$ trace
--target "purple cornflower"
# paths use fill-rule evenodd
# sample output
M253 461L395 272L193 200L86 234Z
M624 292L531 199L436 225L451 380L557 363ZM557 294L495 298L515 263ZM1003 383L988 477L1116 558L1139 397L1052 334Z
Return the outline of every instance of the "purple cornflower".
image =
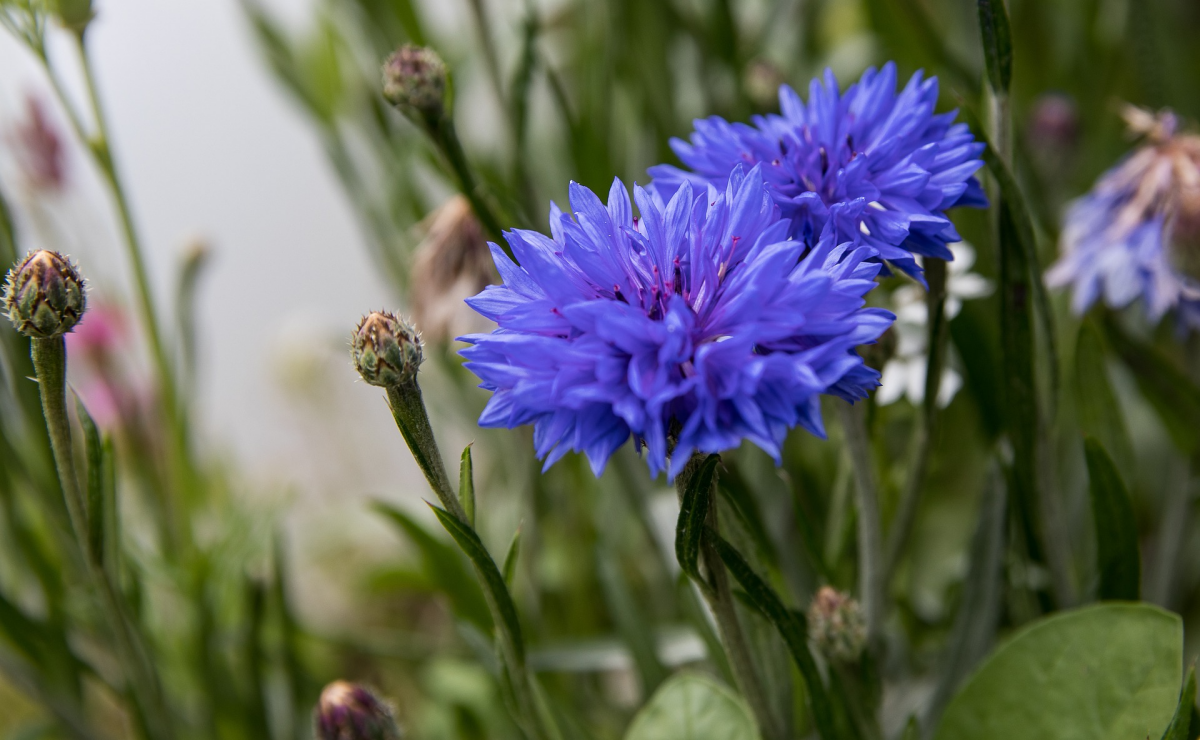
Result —
M1149 319L1156 324L1168 310L1176 309L1182 326L1200 329L1200 232L1200 135L1176 133L1177 118L1167 110L1156 115L1130 106L1124 114L1132 132L1145 136L1146 143L1100 178L1091 191L1069 207L1061 237L1061 257L1046 274L1046 282L1053 287L1073 285L1072 309L1080 315L1101 297L1111 308L1122 308L1141 298Z
M490 246L504 285L490 286L467 303L500 326L495 332L465 336L467 365L494 394L478 422L485 427L513 427L533 423L536 452L549 466L571 450L586 453L596 474L631 434L644 445L651 472L679 473L693 451L718 452L751 440L777 459L787 430L798 425L823 437L818 394L829 393L854 401L878 385L878 373L864 365L854 347L874 341L894 320L890 312L862 307L880 266L866 261L875 251L852 242L838 243L830 228L813 244L789 239L757 166L747 174L738 166L719 190L709 185L695 194L687 182L667 201L635 185L634 196L641 217L634 218L626 186L614 180L606 207L592 191L573 183L569 189L574 218L551 205L551 237L518 229L504 235L521 266L515 264L494 244ZM833 217L853 218L864 202L834 205Z
M947 244L961 240L945 212L955 206L985 207L987 200L974 174L980 167L984 145L976 141L966 124L952 124L956 112L933 114L938 95L937 78L924 79L919 71L897 95L895 64L890 62L877 71L872 67L842 95L831 71L825 71L823 86L816 78L811 82L808 105L786 84L778 90L782 115L754 116L751 125L729 122L715 116L695 121L690 143L674 138L670 144L688 170L665 164L650 168L652 187L666 199L683 183L721 185L735 164L761 164L770 193L791 225L789 234L800 241L818 236L833 219L838 240L858 238L875 249L883 259L923 282L914 254L952 260ZM865 207L843 212L843 218L833 218L834 204L860 201Z

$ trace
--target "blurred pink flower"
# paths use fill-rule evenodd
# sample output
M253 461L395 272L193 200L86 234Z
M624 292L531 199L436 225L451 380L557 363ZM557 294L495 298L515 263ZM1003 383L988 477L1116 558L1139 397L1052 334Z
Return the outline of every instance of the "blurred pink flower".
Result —
M31 187L41 190L61 191L66 181L66 166L65 151L62 137L48 113L44 102L32 93L26 93L26 117L11 131L10 140L19 167Z
M92 305L72 333L66 335L67 348L71 353L85 355L90 359L97 359L101 356L110 354L118 350L123 343L125 336L125 317L120 309L111 304Z

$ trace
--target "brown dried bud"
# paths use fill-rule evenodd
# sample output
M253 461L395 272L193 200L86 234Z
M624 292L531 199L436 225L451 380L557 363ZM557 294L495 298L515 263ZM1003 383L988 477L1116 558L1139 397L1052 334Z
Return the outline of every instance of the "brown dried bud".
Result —
M85 281L67 258L60 254L45 249L29 253L8 272L3 294L3 304L8 318L20 333L33 338L53 338L69 332L81 319L86 309Z
M448 75L446 66L438 54L430 48L406 44L388 57L382 68L383 96L409 117L417 116L420 123L430 124L440 120L444 114Z
M435 342L447 341L457 335L485 329L478 314L468 308L464 301L495 281L492 259L480 224L466 198L457 194L433 212L426 221L427 232L414 257L411 280L414 317L426 339Z
M386 388L403 385L413 380L423 359L421 339L412 325L390 313L376 310L362 319L352 338L352 356L357 370L368 384Z
M828 586L823 586L818 592L811 605L808 614L809 637L828 658L848 662L858 658L866 644L866 622L858 602L846 594Z
M367 689L359 685L339 680L328 684L322 692L314 716L314 734L318 740L400 740L402 733L398 726L391 708Z

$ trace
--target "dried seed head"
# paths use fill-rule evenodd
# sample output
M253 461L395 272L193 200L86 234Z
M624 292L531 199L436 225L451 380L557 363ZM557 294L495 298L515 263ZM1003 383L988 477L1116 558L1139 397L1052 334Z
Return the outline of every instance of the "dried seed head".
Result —
M411 282L414 319L422 328L422 334L427 341L443 342L461 334L486 330L478 315L465 304L465 300L477 294L495 280L493 263L481 226L466 198L457 194L438 208L426 220L426 234L414 256Z
M368 384L386 388L402 385L413 380L423 359L421 340L415 328L409 323L388 312L374 311L362 319L352 338L352 355L356 369Z
M434 123L444 115L448 73L445 64L437 53L430 48L406 44L388 57L382 68L383 94L388 101L410 117L417 115L422 123Z
M54 338L70 331L81 319L86 309L85 282L67 258L60 254L45 249L29 253L8 272L3 295L4 308L8 318L20 333L33 338Z
M809 636L827 657L841 661L852 661L858 658L866 644L866 623L858 602L846 594L825 585L819 590L810 607L808 614Z
M400 740L402 734L396 722L391 708L367 689L359 685L339 680L328 684L322 692L314 716L314 734L318 740Z

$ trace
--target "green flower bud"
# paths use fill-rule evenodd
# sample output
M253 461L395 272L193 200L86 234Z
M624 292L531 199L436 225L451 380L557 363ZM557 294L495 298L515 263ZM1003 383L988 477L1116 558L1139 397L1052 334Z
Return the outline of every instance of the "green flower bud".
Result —
M416 117L419 123L434 124L445 115L448 78L447 68L438 54L430 48L406 44L387 58L382 68L383 94L386 99L409 117Z
M837 661L850 662L858 658L866 644L866 621L858 602L848 595L825 585L819 590L810 607L808 614L809 637L827 657Z
M423 359L421 340L415 328L409 323L388 312L376 311L363 318L352 338L352 355L356 369L368 384L386 388L403 385L413 380Z
M85 281L65 256L48 250L40 250L29 254L8 272L3 295L5 312L17 331L31 338L54 338L70 331L81 319L86 309Z
M340 680L328 684L322 692L314 716L314 733L317 740L400 740L402 733L389 706L364 687Z
M63 26L78 33L84 31L94 17L94 13L92 9L92 0L51 0L51 10Z

